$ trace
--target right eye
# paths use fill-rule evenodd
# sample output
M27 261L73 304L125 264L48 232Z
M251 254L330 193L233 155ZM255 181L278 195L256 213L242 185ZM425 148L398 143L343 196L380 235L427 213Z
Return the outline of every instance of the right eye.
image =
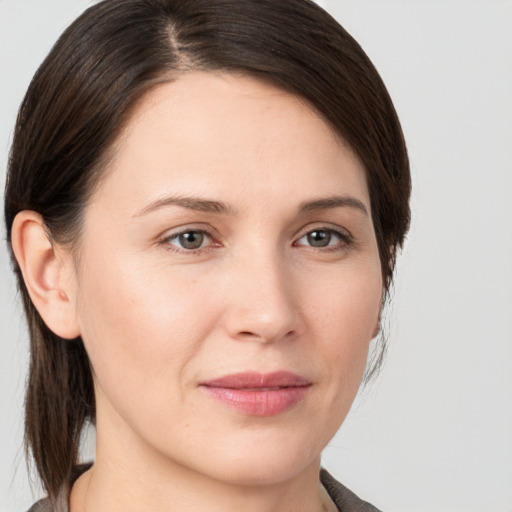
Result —
M200 230L186 230L167 237L164 241L178 250L187 251L196 251L206 247L212 243L212 237L207 232Z

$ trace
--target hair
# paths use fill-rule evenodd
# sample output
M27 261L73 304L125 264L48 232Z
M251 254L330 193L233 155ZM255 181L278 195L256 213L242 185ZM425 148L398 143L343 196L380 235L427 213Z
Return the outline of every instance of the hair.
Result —
M79 240L84 209L104 171L109 152L136 102L159 83L171 81L190 70L232 72L258 78L305 99L355 151L366 169L372 213L386 294L390 287L398 249L402 246L409 224L410 171L405 142L396 112L381 78L360 46L331 16L310 0L105 0L90 7L66 29L36 73L20 107L10 155L5 196L5 223L13 264L28 321L31 348L30 365L26 397L25 435L27 452L31 454L46 491L58 511L67 500L73 467L77 464L81 433L87 421L95 421L95 405L91 367L81 339L63 340L47 328L30 299L10 244L12 223L18 211L33 210L41 214L51 241L72 246Z

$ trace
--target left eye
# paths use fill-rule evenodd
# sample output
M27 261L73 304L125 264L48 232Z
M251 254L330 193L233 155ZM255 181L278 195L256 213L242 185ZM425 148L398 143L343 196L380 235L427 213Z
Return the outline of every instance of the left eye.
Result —
M202 248L206 245L211 242L211 238L209 234L203 231L195 230L189 230L172 236L168 239L169 243L181 249L190 250L194 250Z
M307 233L297 241L297 245L306 245L312 247L318 248L333 247L339 244L347 241L347 236L330 229L316 229Z

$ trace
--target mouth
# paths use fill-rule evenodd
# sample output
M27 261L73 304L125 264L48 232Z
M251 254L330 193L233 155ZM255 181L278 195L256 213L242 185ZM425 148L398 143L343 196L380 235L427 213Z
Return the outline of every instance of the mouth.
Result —
M200 383L200 389L213 399L218 401L222 404L234 409L243 414L253 416L272 416L282 413L295 407L303 400L311 389L312 383L307 379L291 372L282 371L264 374L256 372L239 373Z

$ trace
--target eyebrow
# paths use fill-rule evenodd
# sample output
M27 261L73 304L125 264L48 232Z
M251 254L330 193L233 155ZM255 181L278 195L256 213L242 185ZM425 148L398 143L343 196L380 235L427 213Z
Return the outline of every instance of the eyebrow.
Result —
M367 216L370 216L367 208L363 202L356 198L351 196L333 196L326 198L320 198L316 200L306 202L301 204L299 211L306 212L329 209L339 207L348 207L357 209Z
M223 202L193 197L173 196L159 199L151 203L132 216L134 217L138 217L159 209L164 207L175 206L206 213L221 214L229 214L233 213L233 209L227 204Z
M194 197L176 196L171 196L156 200L151 203L138 212L133 215L133 217L139 217L159 209L171 206L176 206L206 213L229 215L235 213L234 209L228 204L224 202ZM331 196L333 197L322 198L302 203L299 207L300 212L308 212L320 210L325 210L340 207L348 207L356 209L368 216L368 210L362 201L352 196Z

